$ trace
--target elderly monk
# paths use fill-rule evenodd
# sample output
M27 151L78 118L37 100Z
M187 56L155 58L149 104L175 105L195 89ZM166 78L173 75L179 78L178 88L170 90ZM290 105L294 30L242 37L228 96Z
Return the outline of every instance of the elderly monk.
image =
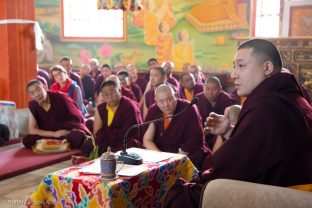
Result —
M196 83L195 79L193 74L189 72L183 72L180 79L181 85L181 92L182 92L184 97L183 98L188 100L191 101L194 97L197 94L203 92L203 84L201 83Z
M44 138L63 139L67 139L70 144L71 148L78 148L82 147L83 152L90 152L91 150L87 150L83 146L86 136L91 134L85 125L83 120L83 116L74 101L65 94L60 92L46 91L42 84L39 80L31 80L27 85L27 90L32 100L29 103L29 132L30 134L23 138L22 142L27 148L31 148L32 145L36 144L36 141Z
M229 94L222 90L222 87L220 81L217 77L213 76L212 77L208 77L205 81L204 88L204 92L201 93L196 95L199 99L197 106L200 112L203 122L205 121L205 120L211 112L214 112L219 114L223 114L225 108L232 105L238 104L240 103ZM209 147L212 149L214 145L216 138L213 134L206 133L206 141Z
M211 113L206 122L207 128L211 133L223 135L230 138L213 155L211 169L201 172L195 180L189 183L179 179L166 196L164 207L200 207L200 196L204 186L208 181L219 178L225 178L286 187L312 183L312 109L305 99L299 85L292 74L281 72L282 64L281 56L276 46L267 40L254 39L243 43L239 46L234 59L234 69L231 76L234 80L235 87L239 96L247 96L241 110L235 127L231 126L229 117Z
M109 80L103 82L100 89L100 92L105 102L104 102L97 106L97 111L95 112L94 127L94 134L96 138L96 143L99 148L99 155L106 151L110 145L112 151L122 150L123 146L123 138L127 129L131 126L142 122L140 111L137 105L133 101L126 97L121 95L121 91L118 87L115 81ZM135 129L131 131L128 137L128 147L140 147L140 142L135 138L140 138L139 131Z
M203 128L198 110L196 106L191 106L183 113L177 117L166 119L162 122L158 122L149 124L143 138L143 144L145 148L157 151L160 151L186 154L192 161L198 169L201 169L205 157L211 153L205 144ZM178 113L190 105L190 102L176 98L175 93L171 86L163 84L156 88L155 95L156 104L152 105L149 109L145 121L149 121L158 118L170 116Z

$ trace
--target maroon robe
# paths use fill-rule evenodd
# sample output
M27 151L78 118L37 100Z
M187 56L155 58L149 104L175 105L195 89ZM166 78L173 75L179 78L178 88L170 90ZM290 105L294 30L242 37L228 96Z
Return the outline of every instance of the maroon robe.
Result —
M127 97L133 101L136 101L137 103L137 100L134 94L131 90L124 87L121 87L121 94L126 97Z
M140 123L142 123L141 113L137 105L133 101L126 97L122 95L119 106L115 114L112 122L110 126L107 125L108 113L106 107L106 103L103 103L97 106L98 111L100 115L102 122L102 127L96 134L96 142L99 148L99 155L107 151L107 147L110 146L112 151L115 152L123 149L123 141L125 133L130 126ZM128 147L142 147L141 143L136 139L140 137L138 129L133 129L128 135Z
M221 90L220 94L217 99L216 103L214 107L211 104L206 98L204 95L204 92L200 93L195 96L199 98L199 99L197 103L197 106L200 112L200 114L202 118L203 126L206 119L211 112L215 112L215 113L223 115L224 113L225 108L232 105L239 104L236 99L232 99L234 98L229 94ZM209 135L206 135L206 142L211 149L212 149L214 145L216 140L216 136L211 134L207 134Z
M147 108L148 108L155 103L155 89L150 89L149 91L145 93L145 103ZM178 98L182 98L183 97L182 94L181 90L177 88L173 85L169 83L167 83L168 85L172 87L175 92L177 93L178 97Z
M82 97L84 100L85 96L84 91L84 87L82 83L79 75L75 72L72 71L72 69L69 73L69 75L70 79L74 80L80 88L82 93Z
M131 83L130 86L131 86L131 90L135 96L136 100L136 101L140 102L142 96L142 92L140 86L135 83Z
M94 91L95 91L97 95L99 94L101 85L104 80L104 78L102 74L98 76L95 83Z
M97 68L93 69L92 69L89 74L90 74L91 77L96 81L98 77L101 73L101 70Z
M204 138L204 134L202 124L198 110L196 106L192 106L179 116L172 118L168 126L165 130L163 121L155 123L156 131L155 129L154 141L155 145L162 151L167 152L178 153L180 148L185 152L189 152L188 157L190 158L197 168L201 169L204 158L211 153L210 152L206 145ZM149 121L155 119L163 117L163 113L155 103L149 108L147 116L145 121ZM188 106L190 102L186 100L178 99L176 108L174 114L181 112L184 108Z
M171 84L177 88L180 89L180 84L174 76L170 75L171 76L167 77L167 82Z
M193 92L194 97L198 94L202 92L203 92L204 85L202 84L196 83L194 87L194 94ZM183 87L181 87L181 91L183 95L183 97L181 98L186 99L185 92L185 88Z
M46 87L48 88L48 84L45 78L39 75L37 75L37 79Z
M53 81L51 79L49 74L46 70L42 69L39 68L37 72L37 76L38 75L42 77L46 80L48 88L51 86Z
M311 98L309 94L309 92L305 87L301 85L301 88L303 92L305 99L309 102L307 103L311 104Z
M36 121L39 129L48 131L67 130L72 131L64 137L59 139L66 139L69 141L71 148L79 148L83 145L86 135L92 135L86 126L85 126L82 114L75 103L70 97L63 93L57 92L47 91L50 101L51 105L50 110L46 112L37 102L33 100L29 102L29 109ZM22 141L25 147L29 148L36 143L37 140L44 138L44 137L37 135L29 135L24 137ZM88 150L83 149L84 152Z
M303 97L303 94L293 75L286 73L278 73L266 79L248 96L243 105L237 123L230 136L229 140L222 145L219 150L214 153L212 160L212 168L203 172L199 173L198 178L190 183L185 183L180 178L168 193L165 202L165 207L200 207L200 196L205 183L211 180L221 178L231 179L286 187L295 185L312 184L312 108Z
M94 92L95 80L88 74L86 74L81 80L84 87L85 100L92 101L94 101Z
M148 82L148 80L145 76L145 74L138 74L138 78L135 82L135 84L136 84L141 88L141 92L144 93Z

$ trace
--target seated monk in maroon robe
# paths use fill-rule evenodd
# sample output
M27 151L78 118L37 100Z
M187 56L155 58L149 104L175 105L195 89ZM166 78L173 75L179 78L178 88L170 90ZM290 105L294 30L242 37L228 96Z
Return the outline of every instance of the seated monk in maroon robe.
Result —
M211 168L199 173L197 179L188 183L182 180L178 180L167 194L164 207L201 207L200 201L201 193L206 183L215 179L222 178L238 180L285 187L312 183L312 109L305 99L299 85L292 74L281 72L282 62L278 49L268 40L254 39L243 43L239 46L234 59L234 69L231 76L234 80L234 84L239 96L248 96L244 102L235 127L230 126L229 117L211 113L206 122L206 129L213 133L226 136L230 134L229 138L213 155Z
M97 77L94 88L94 93L96 94L94 94L96 101L98 97L98 96L100 92L100 87L103 82L111 75L112 75L112 70L110 66L110 65L107 64L103 64L101 67L101 74Z
M170 61L167 61L163 62L161 66L165 69L167 78L167 82L174 86L178 89L182 88L181 87L180 84L177 79L173 76L174 67L174 63Z
M211 112L214 112L218 114L223 114L225 108L232 105L239 104L231 95L222 90L222 88L220 80L215 76L210 76L212 77L208 77L205 81L204 88L204 92L200 93L195 96L199 98L199 101L197 102L197 106L200 112L202 119L203 123L205 121L208 116ZM215 143L216 137L213 135L206 132L206 142L211 150L213 147Z
M150 79L151 89L146 92L144 96L144 106L143 111L144 109L143 116L144 117L145 117L147 113L148 108L153 104L155 103L155 94L154 92L157 87L162 84L167 83L167 78L165 69L163 67L155 66L150 68ZM168 83L174 90L179 98L183 97L182 96L180 89L169 83Z
M124 70L121 70L117 72L117 75L120 81L122 87L131 91L134 94L136 102L140 102L142 95L142 93L140 87L135 83L131 83L129 78L129 74L128 72Z
M111 76L107 77L106 81L109 80L116 82L118 88L120 89L122 96L124 96L130 99L135 103L138 105L139 105L133 92L129 89L122 86L120 81L117 75L109 75Z
M184 72L181 76L180 80L181 82L181 91L183 95L183 99L186 99L190 101L198 94L202 92L203 92L204 85L201 83L197 83L193 74L189 72Z
M142 94L145 91L148 81L147 75L146 77L145 74L138 75L138 71L134 64L130 64L128 65L127 66L127 70L129 74L130 80L131 83L135 84L140 87Z
M87 145L83 145L87 135L91 135L87 127L85 126L82 114L73 100L66 94L59 92L46 91L42 84L39 80L31 80L27 85L27 91L32 99L29 103L29 134L22 139L22 143L28 148L36 144L36 141L44 138L63 139L65 138L70 144L71 148L82 148L82 150L88 157L87 153L91 152L92 148Z
M95 141L99 148L99 155L105 152L110 145L111 150L115 152L123 149L123 140L125 133L130 126L137 124L142 122L141 115L140 111L138 107L133 101L126 97L121 95L121 92L116 83L116 82L109 80L102 83L101 90L101 94L105 102L104 102L97 106L97 110L95 113L94 125L94 129ZM142 146L138 140L135 139L140 138L139 131L135 129L131 131L128 137L128 147L138 147Z
M120 91L122 96L129 98L135 105L139 107L139 103L136 100L134 95L130 90L126 88L121 86L120 81L117 76L118 75L111 75L106 78L106 81L110 80L115 82L117 85L117 87ZM87 127L91 130L90 131L94 132L93 128L94 122L94 117L90 117L86 122ZM102 96L102 95L99 90L99 93L97 97L97 100L96 105L98 105L104 102L105 102L105 100ZM95 109L96 108L92 109L92 113L94 114ZM100 91L100 88L99 89Z
M162 122L153 123L149 124L143 138L143 144L145 148L157 151L169 152L186 154L198 169L201 169L204 158L211 154L205 143L203 128L198 110L196 106L191 106L183 113L177 117L166 119ZM155 119L172 115L177 114L190 105L190 102L175 97L175 93L171 86L163 84L156 88L155 95L156 104L155 104L150 107L145 121L149 121Z

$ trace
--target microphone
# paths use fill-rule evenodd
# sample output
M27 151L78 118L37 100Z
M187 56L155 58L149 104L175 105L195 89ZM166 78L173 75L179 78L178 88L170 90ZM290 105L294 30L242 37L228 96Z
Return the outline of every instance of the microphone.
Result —
M128 134L130 133L132 129L147 125L151 123L158 122L168 118L171 118L176 117L182 114L183 113L193 105L197 103L199 99L197 98L199 97L194 97L190 103L181 111L175 114L165 117L156 119L146 122L140 124L136 124L129 127L126 132L124 137L123 144L123 150L118 157L118 160L123 161L125 165L126 164L135 165L139 165L143 163L143 159L139 154L135 153L129 153L126 151L127 147Z

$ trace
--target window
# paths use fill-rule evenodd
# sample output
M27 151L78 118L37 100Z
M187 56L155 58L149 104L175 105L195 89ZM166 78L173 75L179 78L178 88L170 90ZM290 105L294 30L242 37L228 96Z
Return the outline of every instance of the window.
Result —
M97 7L97 0L61 0L62 20L62 26L61 39L64 41L93 41L106 41L117 42L126 40L126 16L124 11L120 10L99 10Z
M255 36L258 37L278 37L279 35L280 10L280 1L278 0L257 0L256 3L256 10L255 31Z

